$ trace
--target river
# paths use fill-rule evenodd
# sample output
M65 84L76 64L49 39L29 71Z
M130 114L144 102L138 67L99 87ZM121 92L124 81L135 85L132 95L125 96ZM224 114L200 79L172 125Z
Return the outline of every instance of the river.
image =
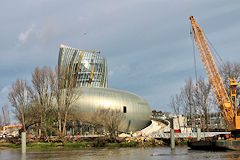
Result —
M240 159L240 151L223 151L219 152L209 151L202 151L190 150L186 147L177 147L175 151L171 151L170 147L157 147L153 148L115 148L111 149L107 148L99 149L74 150L68 151L29 151L23 156L19 150L0 150L0 160L58 160L114 160L169 160L173 159L182 160L209 159L214 159L212 160L221 159L227 160L234 159Z

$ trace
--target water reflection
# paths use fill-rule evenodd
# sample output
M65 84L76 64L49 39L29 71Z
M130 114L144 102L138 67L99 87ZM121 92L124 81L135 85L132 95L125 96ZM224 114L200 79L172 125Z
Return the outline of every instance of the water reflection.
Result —
M101 149L76 150L70 151L29 151L25 154L21 154L21 152L17 150L0 150L0 160L32 160L30 159L39 160L75 160L79 159L90 160L124 160L128 159L133 160L156 160L175 159L179 160L184 159L188 159L192 160L199 159L240 159L240 152L238 151L212 152L214 151L202 151L190 150L186 147L178 147L173 151L168 147L158 147L156 148L129 148Z
M21 160L26 160L26 153L22 154L21 155Z

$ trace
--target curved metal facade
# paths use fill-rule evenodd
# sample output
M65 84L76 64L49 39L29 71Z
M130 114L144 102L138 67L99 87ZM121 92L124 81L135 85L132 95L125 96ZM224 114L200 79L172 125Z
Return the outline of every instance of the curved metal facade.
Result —
M58 66L64 66L68 67L75 73L75 77L77 77L77 86L82 87L107 87L107 67L105 58L102 57L96 54L101 53L98 51L85 51L69 47L64 45L60 45L59 57L58 62Z
M73 109L77 111L79 114L84 113L93 114L97 111L101 109L116 109L124 112L125 116L125 121L124 119L120 126L120 131L136 131L146 127L150 123L151 115L151 109L148 103L142 98L132 93L120 90L112 89L107 88L107 68L106 61L103 57L99 56L97 51L84 51L66 46L64 45L60 45L59 57L58 61L58 65L67 67L72 70L77 78L77 89L79 94L81 95L75 104L73 104Z
M82 87L78 87L80 88L77 88L79 94L81 95L78 101L74 104L73 103L73 107L77 112L81 113L85 113L94 114L97 110L102 109L108 109L106 108L116 109L125 112L125 120L121 123L120 130L121 131L125 132L126 131L136 131L146 127L150 122L151 114L151 109L148 103L142 98L132 93L116 89L102 88Z

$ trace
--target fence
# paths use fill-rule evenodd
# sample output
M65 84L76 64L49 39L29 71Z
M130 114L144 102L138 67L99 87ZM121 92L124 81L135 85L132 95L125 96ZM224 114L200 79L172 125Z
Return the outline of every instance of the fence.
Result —
M194 133L175 133L175 138L196 138L197 136L197 132L192 132ZM229 134L232 132L201 132L201 138L208 137L212 137L216 135L223 134ZM170 138L170 133L159 133L159 135L156 131L155 133L151 133L153 134L148 137L157 138Z

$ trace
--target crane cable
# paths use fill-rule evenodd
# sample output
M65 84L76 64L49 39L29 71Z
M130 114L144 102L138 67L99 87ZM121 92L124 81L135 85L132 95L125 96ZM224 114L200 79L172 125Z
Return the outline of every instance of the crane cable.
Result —
M197 70L196 57L195 46L193 32L191 24L190 23L191 28L190 26L190 33L193 45L193 49L194 61L194 70L195 74L196 86L196 90L198 93L198 80L197 76L198 78L197 74Z
M219 65L221 74L222 74L222 70L224 65L224 63L221 57L218 53L214 46L213 45L208 38L206 34L202 31L209 45L209 49L211 50L212 54L216 60L218 65Z

